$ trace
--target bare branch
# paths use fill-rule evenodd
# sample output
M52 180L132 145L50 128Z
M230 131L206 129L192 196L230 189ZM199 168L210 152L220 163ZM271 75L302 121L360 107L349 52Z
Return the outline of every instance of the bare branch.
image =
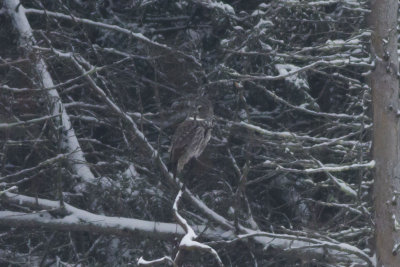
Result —
M202 65L198 61L194 56L188 55L178 50L173 49L166 45L151 40L145 36L141 33L135 33L131 30L126 29L116 25L112 25L91 20L77 17L71 14L67 15L62 13L35 9L29 8L25 9L25 13L30 14L37 14L73 21L73 22L85 24L98 27L123 33L143 42L158 48L168 51L172 53L176 53L188 59L200 67Z

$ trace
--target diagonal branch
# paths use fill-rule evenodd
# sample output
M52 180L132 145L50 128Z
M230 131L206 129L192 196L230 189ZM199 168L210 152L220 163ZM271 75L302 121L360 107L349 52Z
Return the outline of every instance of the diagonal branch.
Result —
M61 114L60 118L55 120L61 128L64 136L62 144L62 148L68 153L69 153L70 165L72 169L82 180L86 184L96 184L96 179L90 169L84 156L69 117L64 107L59 94L56 89L46 91L52 102L48 104L51 105L51 114L56 115ZM12 19L13 24L19 35L20 43L27 54L32 53L32 47L36 42L32 33L32 29L26 16L24 7L20 4L19 0L5 0L4 5L5 9ZM49 72L48 72L46 63L40 55L36 55L36 60L33 64L34 67L44 88L50 88L54 87L54 82ZM79 191L84 191L85 185L81 185L75 189Z

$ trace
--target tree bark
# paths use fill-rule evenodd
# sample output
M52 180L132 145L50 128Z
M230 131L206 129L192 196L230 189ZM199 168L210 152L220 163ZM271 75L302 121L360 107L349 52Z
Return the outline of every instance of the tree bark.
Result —
M373 157L376 162L374 185L375 231L375 246L377 257L377 266L400 266L400 256L398 252L398 247L400 243L400 229L397 223L400 218L399 202L397 198L400 191L399 122L398 110L399 106L398 54L397 49L397 20L398 0L372 0L371 7L370 23L372 32L371 40L372 44L372 55L375 61L375 67L371 74L370 81L372 90L373 112Z

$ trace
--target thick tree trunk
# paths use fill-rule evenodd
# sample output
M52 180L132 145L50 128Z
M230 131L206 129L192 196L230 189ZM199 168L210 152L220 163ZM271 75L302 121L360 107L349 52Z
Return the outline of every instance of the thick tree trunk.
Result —
M376 225L375 241L378 266L400 266L400 257L398 249L400 242L400 229L396 222L400 220L400 210L398 196L400 190L399 121L398 111L399 101L398 61L397 46L397 20L398 0L372 0L371 5L371 11L370 23L372 31L372 51L375 61L375 67L371 76L371 83L373 103L373 157L376 163L374 190L375 221Z

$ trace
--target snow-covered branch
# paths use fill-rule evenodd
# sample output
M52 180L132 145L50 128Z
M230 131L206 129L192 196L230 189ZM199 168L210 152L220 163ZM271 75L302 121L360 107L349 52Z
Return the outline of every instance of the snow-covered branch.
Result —
M331 66L329 67L339 66L354 65L366 67L370 68L373 66L367 62L361 62L355 63L348 59L337 59L332 61L321 60L314 62L306 66L300 67L295 70L288 72L284 74L274 76L262 75L245 75L234 72L229 74L232 76L238 78L243 81L253 81L260 80L267 81L279 80L287 78L300 73L317 67L318 66Z
M297 243L292 243L286 250L299 249L302 251L309 251L308 249L310 244L314 245L316 246L310 247L316 251L319 249L317 248L329 249L340 252L346 253L353 255L357 257L364 262L368 264L368 266L374 266L374 259L368 256L366 253L354 246L352 246L346 243L322 241L314 238L303 237L285 234L278 234L262 232L254 231L252 233L241 235L236 239L229 242L236 242L236 241L253 237L258 237L277 238L281 240L292 240ZM340 258L341 256L337 254L336 257ZM337 259L339 263L341 261Z
M149 221L119 217L113 217L95 214L86 211L65 203L64 210L60 210L60 202L50 200L25 196L8 192L4 192L1 197L5 201L20 206L27 207L37 210L30 213L9 211L0 211L0 224L29 227L44 227L57 230L98 232L105 234L125 235L130 234L134 235L141 234L158 239L168 238L172 236L185 236L187 235L183 228L178 224ZM363 258L370 259L364 253L349 245L346 250L341 250L346 244L339 245L315 239L303 238L296 236L268 233L255 231L241 227L240 230L246 233L235 238L234 230L223 233L219 231L215 232L209 229L204 232L205 226L197 226L196 230L203 233L203 236L210 239L217 239L215 243L230 243L241 239L252 238L257 242L267 247L271 246L278 249L284 250L290 248L296 248L307 247L311 242L315 244L326 244L327 247L341 251L348 251L358 255ZM311 251L307 250L307 255L313 255L318 258L328 257L323 249L319 250L315 248ZM334 260L345 260L346 256L340 253L333 253L328 255ZM227 238L231 238L231 241L222 241ZM183 196L181 191L179 197Z
M316 111L308 109L302 106L297 106L292 104L280 97L276 94L270 90L263 86L258 85L254 83L251 83L256 87L261 89L268 95L278 102L283 104L297 111L300 111L311 115L330 118L343 119L359 120L363 118L365 119L368 118L364 115L350 115L346 114L330 113L320 111Z
M326 165L320 168L309 168L301 170L302 169L297 169L287 168L280 166L277 167L277 171L278 170L289 172L298 173L311 174L325 172L340 172L352 170L363 169L369 169L374 168L375 164L375 160L371 160L371 161L364 163L359 163L347 165L333 166L326 166Z
M4 225L24 226L37 227L46 227L57 230L98 232L106 234L127 235L125 234L134 235L141 234L160 239L168 238L172 236L184 236L184 231L180 226L174 223L166 223L119 217L113 217L95 214L75 207L66 203L63 211L59 202L45 199L35 198L8 192L4 192L1 196L4 202L13 203L20 206L30 207L35 209L39 208L39 210L30 213L9 211L0 211L0 223ZM205 229L201 227L197 230L202 231Z
M186 234L183 237L179 245L179 250L174 260L173 261L174 265L178 265L178 263L181 259L182 255L182 250L198 250L205 251L212 254L215 258L219 266L224 266L217 252L211 247L195 240L197 236L193 229L183 217L179 214L178 209L178 204L182 197L183 192L184 191L180 190L177 195L174 202L173 206L173 210L174 216L177 222L184 230ZM154 261L158 263L161 261L165 261L166 257L159 259ZM140 265L142 258L139 258L138 264ZM169 259L169 257L166 258Z
M51 102L50 104L52 116L57 116L61 114L60 118L56 119L58 124L62 127L64 136L62 144L67 153L69 153L70 165L75 173L81 178L84 183L95 184L96 180L87 163L73 128L71 124L70 119L64 107L58 92L54 89L46 91ZM32 52L32 46L36 42L33 36L31 27L25 14L25 10L18 0L7 0L3 2L7 12L11 17L15 28L18 32L20 36L20 44L28 54ZM41 83L45 88L50 88L54 87L54 83L44 60L38 54L36 62L32 63L38 75ZM85 190L81 187L77 187L76 190Z
M34 167L26 168L22 170L16 172L0 177L0 181L6 180L6 179L22 175L26 175L25 174L41 168L55 163L63 159L65 159L69 157L69 154L60 154L52 158L47 159L41 162L35 166Z
M9 129L13 127L22 126L23 126L40 122L46 121L53 118L60 116L60 114L56 114L54 115L50 115L25 121L21 121L5 123L0 123L0 129Z
M292 140L307 141L318 143L325 142L329 142L330 145L336 144L354 146L358 146L361 144L357 141L343 140L340 138L331 139L323 137L314 137L305 135L301 135L291 132L286 131L282 132L271 131L261 128L263 127L258 126L242 121L240 122L229 122L233 125L245 128L267 136L286 139ZM360 145L366 145L365 143Z
M174 262L171 257L165 256L164 257L154 260L148 261L143 259L143 257L140 257L137 263L140 266L152 266L160 264L166 264L168 263L172 265L177 267L177 266Z
M220 11L221 11L227 15L231 16L236 14L235 13L234 9L231 5L221 2L223 1L207 0L191 0L194 2L198 3L198 4L210 9L214 9Z
M178 209L178 205L184 191L180 190L177 195L173 206L173 210L174 216L178 223L178 224L182 226L186 233L182 239L179 245L179 248L190 250L194 249L201 250L211 253L215 258L216 259L219 266L224 266L218 254L213 248L209 246L196 241L195 240L197 237L193 229L181 215L179 214Z

